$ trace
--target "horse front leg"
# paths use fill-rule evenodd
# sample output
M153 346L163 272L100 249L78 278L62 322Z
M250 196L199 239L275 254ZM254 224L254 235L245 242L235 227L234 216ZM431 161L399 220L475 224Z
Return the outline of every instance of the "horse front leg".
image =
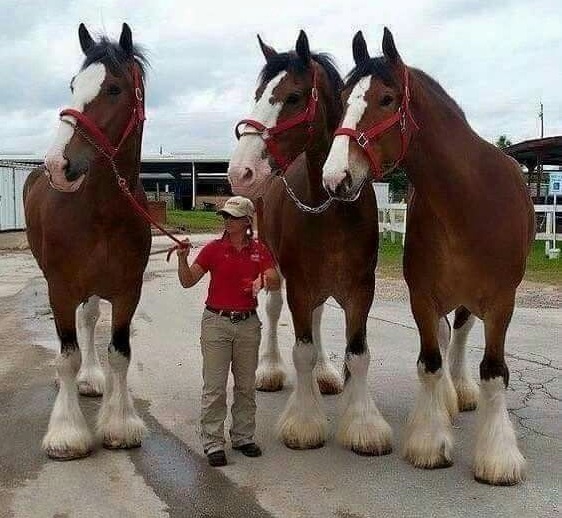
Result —
M373 296L373 291L358 289L344 305L346 320L346 331L347 343L345 361L345 376L344 391L341 402L343 410L337 435L337 439L345 447L360 455L384 455L392 452L392 432L390 427L383 417L369 393L367 375L370 362L370 354L366 338L366 324Z
M42 441L42 446L49 457L58 460L69 460L84 457L90 454L93 446L93 437L89 430L79 405L76 381L76 376L81 363L81 355L77 340L75 322L75 312L76 304L72 302L68 293L49 288L49 297L61 346L60 353L56 360L56 366L59 388L58 392L49 421L47 432Z
M99 297L94 295L78 307L76 314L78 332L82 358L81 366L77 376L78 389L81 395L97 397L102 395L105 387L105 378L96 349L94 335L95 331L95 327L100 315L99 305L100 301Z
M312 322L312 333L313 341L317 348L318 352L318 359L314 371L314 375L319 387L320 393L328 395L339 394L343 389L343 383L341 375L333 364L329 359L322 345L321 330L321 322L324 309L324 303L313 311Z
M509 379L509 373L504 357L505 335L512 315L514 300L514 296L505 304L496 303L491 311L484 316L485 336L486 343L484 357L480 365L480 397L477 410L477 434L474 467L474 476L478 481L494 485L514 485L523 480L525 473L525 460L518 448L515 433L506 407L505 394Z
M327 418L321 404L321 399L318 385L313 376L313 370L317 362L318 352L312 338L312 308L310 302L303 297L299 298L288 289L288 301L293 317L295 332L295 344L293 348L293 360L296 372L296 380L294 389L280 418L278 425L279 436L287 447L295 449L309 449L323 446L327 435Z
M476 318L471 314L469 310L462 306L456 309L451 340L447 353L447 360L451 375L458 399L459 410L464 411L474 410L477 405L478 395L479 391L478 386L472 377L467 363L466 352L466 345L469 333L473 326Z
M420 335L421 346L420 355L417 363L418 375L421 385L414 408L410 415L406 429L403 456L415 466L428 469L448 467L452 465L453 438L452 433L452 419L458 412L457 396L446 363L442 361L440 348L445 351L450 340L450 327L445 317L440 318L429 299L411 295L412 310Z
M140 296L140 288L126 295L117 298L112 301L112 337L108 352L108 361L110 368L110 379L103 397L102 406L99 413L97 427L98 433L102 438L104 446L108 448L130 448L140 446L143 437L146 432L146 428L143 422L136 412L127 385L127 374L131 356L130 345L130 323Z
M283 304L283 299L281 290L267 292L265 305L266 313L266 325L265 340L260 352L260 357L256 374L256 390L272 392L282 390L286 376L285 368L280 354L278 342L278 324Z

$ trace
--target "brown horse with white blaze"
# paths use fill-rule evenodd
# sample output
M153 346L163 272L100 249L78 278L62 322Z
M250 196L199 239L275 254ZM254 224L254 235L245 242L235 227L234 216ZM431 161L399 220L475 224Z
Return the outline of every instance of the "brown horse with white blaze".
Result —
M406 66L399 55L389 30L385 29L383 44L384 57L371 58L361 32L354 37L353 51L356 67L349 75L343 95L347 108L323 170L323 180L328 191L341 200L353 198L371 173L381 176L401 161L414 188L408 209L404 256L404 275L409 288L412 311L420 334L421 350L417 365L421 389L406 430L404 456L416 466L426 468L446 467L452 464L452 420L459 402L466 408L477 393L466 373L463 351L449 351L454 357L453 384L439 349L447 347L451 335L446 314L457 307L451 348L462 346L475 315L484 321L486 350L480 368L481 383L478 404L476 451L474 471L476 480L499 485L515 484L523 478L525 461L519 450L505 401L508 371L504 355L505 336L513 312L516 289L523 276L527 257L535 232L533 207L517 165L499 149L480 138L470 127L461 109L436 81L423 72Z
M301 30L294 52L279 53L259 40L266 62L256 94L256 104L250 119L243 120L237 127L239 143L230 161L229 175L234 192L254 198L263 198L263 225L259 233L274 253L286 282L288 303L292 314L295 333L293 357L297 377L295 389L279 422L280 437L287 446L294 448L313 448L323 445L327 436L327 421L313 373L318 358L326 355L320 347L320 309L328 297L334 297L344 310L346 321L346 340L344 397L346 402L338 433L340 443L359 454L379 455L391 452L391 430L378 410L367 389L367 372L370 358L366 335L368 313L373 300L378 241L378 228L376 200L372 189L365 189L354 203L334 203L318 214L304 211L286 193L282 181L275 176L281 172L296 195L307 204L321 207L327 198L321 183L322 166L329 150L333 131L341 117L340 89L344 83L328 56L311 52L306 34ZM276 342L269 340L261 356L278 361L279 353ZM274 325L279 317L280 301L269 302L267 308Z
M144 115L143 56L134 47L130 28L125 23L118 44L106 38L94 41L82 23L79 28L80 45L86 57L81 69L71 82L72 108L61 111L61 121L55 142L47 153L45 164L31 173L24 187L24 201L28 238L31 249L48 283L48 293L61 348L56 364L59 388L43 444L46 454L55 459L72 459L89 455L94 442L79 406L77 386L82 394L104 395L98 419L98 430L106 447L126 448L140 445L145 426L135 411L127 387L127 373L130 360L130 324L141 294L142 281L150 250L151 237L149 224L137 214L126 200L121 187L129 188L140 205L146 205L146 199L138 178ZM108 356L111 378L106 388L103 374L94 346L94 329L99 313L100 297L112 303L112 328ZM77 326L82 332L82 355L77 338Z

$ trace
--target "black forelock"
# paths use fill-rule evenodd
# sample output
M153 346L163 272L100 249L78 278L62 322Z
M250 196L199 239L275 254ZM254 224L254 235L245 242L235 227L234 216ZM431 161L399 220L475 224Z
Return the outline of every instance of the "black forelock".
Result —
M382 81L386 85L390 87L397 86L395 81L392 76L390 66L385 57L374 57L360 63L345 77L345 84L344 88L348 88L354 86L362 77L369 76L374 76Z
M307 69L307 64L298 56L296 52L292 51L290 52L280 53L270 58L262 70L259 77L260 86L269 81L283 71L287 71L296 75L303 75ZM331 87L335 95L339 95L343 87L343 81L332 56L326 53L319 53L315 54L311 54L312 59L320 65L326 73Z
M114 72L119 74L124 70L125 64L130 61L130 57L117 42L111 40L105 36L101 36L88 51L81 68L82 70L94 63L102 63L110 68ZM146 69L149 64L146 56L141 48L135 45L133 49L133 56L140 68L143 78L145 77Z

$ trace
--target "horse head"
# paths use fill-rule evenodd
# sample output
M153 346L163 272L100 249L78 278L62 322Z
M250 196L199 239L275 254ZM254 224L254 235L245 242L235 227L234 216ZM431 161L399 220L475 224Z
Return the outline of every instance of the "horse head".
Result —
M84 24L79 24L79 40L85 59L80 70L70 81L71 106L61 112L61 122L54 142L46 154L45 165L52 185L59 190L69 192L76 191L96 163L102 164L109 171L114 160L121 159L121 155L130 152L140 155L140 140L144 115L143 57L134 47L130 27L124 23L118 44L103 36L96 42L90 35Z
M250 117L239 122L235 130L239 142L231 158L228 171L229 180L235 193L255 198L261 197L276 174L282 174L298 155L319 145L324 141L327 152L332 131L341 112L341 105L336 92L343 83L330 57L325 54L313 54L310 50L308 39L304 31L300 31L294 51L280 53L265 44L258 35L259 44L266 61L260 76L260 82L255 94L256 104Z
M396 48L391 32L385 27L382 45L384 57L371 58L361 31L356 34L353 40L353 55L356 66L347 77L342 96L344 107L344 114L341 127L336 130L331 149L323 168L323 182L326 189L333 197L343 200L350 200L356 198L362 187L369 179L371 173L377 180L395 167L403 157L414 132L417 127L410 110L409 73Z

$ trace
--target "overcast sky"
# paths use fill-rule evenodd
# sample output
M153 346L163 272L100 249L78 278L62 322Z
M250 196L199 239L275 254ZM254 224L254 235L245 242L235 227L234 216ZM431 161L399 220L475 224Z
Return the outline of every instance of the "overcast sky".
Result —
M544 102L546 136L562 134L562 2L558 0L349 0L207 1L203 0L163 1L50 0L46 3L23 0L0 0L2 27L0 34L0 152L45 153L56 130L58 110L69 102L68 83L83 61L77 34L79 22L84 22L92 34L103 32L118 39L123 20L131 26L134 40L146 47L151 64L148 75L144 153L155 153L161 144L165 152L198 152L228 155L234 147L233 127L236 120L249 115L258 74L264 63L256 41L256 32L279 51L293 49L300 29L306 30L312 51L331 52L344 76L352 67L351 40L357 30L363 30L371 55L380 55L383 26L389 26L404 61L432 75L463 108L472 127L491 142L504 133L514 142L539 137L539 102Z

